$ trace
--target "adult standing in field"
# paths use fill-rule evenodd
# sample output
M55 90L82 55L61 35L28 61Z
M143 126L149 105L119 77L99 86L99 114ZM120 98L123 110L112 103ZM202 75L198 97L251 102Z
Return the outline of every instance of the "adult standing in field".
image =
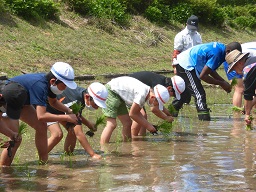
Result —
M174 74L176 74L176 70L175 67L177 63L177 55L186 50L194 46L202 43L202 39L200 34L198 31L198 27L199 21L197 16L193 15L191 15L187 20L186 27L175 36L174 41L174 48L172 58L172 65L174 69Z
M230 80L237 79L237 83L234 87L234 92L232 102L233 102L233 106L240 107L242 107L242 100L244 88L243 81L242 77L244 77L240 74L237 74L234 70L227 73L228 69L228 63L226 62L224 62L224 68L227 75L228 80ZM241 48L237 49L238 50L241 52L247 53L247 52L251 53L248 55L252 57L255 56L256 56L256 42L249 42L241 44Z
M230 52L231 46L233 50L233 48L241 46L240 43L234 42L227 45L219 42L211 42L194 46L178 55L177 60L178 64L176 66L177 74L182 77L185 81L186 85L195 99L196 106L199 120L210 121L210 111L207 105L206 100L206 94L203 86L201 80L205 81L207 83L221 86L227 93L231 92L231 85L220 76L216 71L221 64L225 61L226 54Z
M46 74L42 73L26 74L14 77L8 80L3 88L3 93L8 94L4 96L6 104L6 113L10 122L14 122L17 126L11 127L13 131L18 132L19 126L19 119L26 123L31 127L35 129L35 142L39 157L40 163L46 163L48 159L47 134L47 129L46 122L53 121L66 121L77 124L78 118L71 110L56 99L56 95L60 94L67 87L74 89L78 86L74 81L74 73L73 69L69 64L62 62L56 62L51 68L50 72ZM7 149L2 150L0 165L10 166L20 143L16 143L11 150L12 154L9 158ZM59 110L68 113L61 115L57 115L46 112L47 98L50 105ZM21 95L17 98L17 89L23 90Z
M144 117L140 112L146 102L150 106L158 106L160 110L163 110L163 105L169 100L170 96L167 88L159 84L152 89L148 86L135 78L126 76L115 78L106 84L108 91L108 97L106 102L107 108L103 109L103 114L107 117L106 122L106 126L103 131L101 137L101 144L108 143L110 140L112 133L117 126L116 117L120 120L123 126L122 131L122 135L123 141L128 141L132 138L131 132L132 120L136 122L141 126L145 128L152 133L155 133L156 131L155 127L150 123ZM129 113L127 108L127 107L129 108Z
M82 107L79 112L79 116L82 122L76 125L68 123L67 121L51 122L47 123L48 125L48 130L52 133L48 141L48 153L59 143L63 136L63 133L60 127L60 123L65 127L68 132L65 141L64 148L65 152L69 153L73 153L76 143L77 138L85 150L92 158L99 159L102 157L95 153L87 140L82 128L82 124L86 125L92 132L98 131L96 126L95 128L95 124L85 118L82 114L83 109L86 108L89 110L95 110L99 108L106 108L105 102L107 98L108 94L106 87L102 84L98 82L95 82L89 85L88 89L83 88L79 86L75 89L66 88L63 93L58 95L57 99L61 101L65 106L70 107L75 103L76 103ZM47 111L54 114L64 114L63 112L59 111L48 105L47 107Z
M176 74L176 71L177 57L181 52L185 51L190 48L196 45L202 44L202 39L200 34L198 31L199 20L197 16L193 15L191 15L187 20L185 29L184 29L177 34L174 39L174 48L172 56L172 66L174 70L174 74ZM177 117L180 109L181 109L182 105L180 107L180 103L175 97L172 103L176 110L176 113L172 115L175 117ZM186 88L185 91L186 95L185 98L187 98L189 102L183 102L185 103L189 103L191 99L191 95L189 96L190 92L189 94Z
M233 50L226 56L226 60L229 65L228 69L228 73L233 70L238 74L239 74L243 75L244 91L243 93L244 97L245 118L245 122L247 125L251 125L251 118L250 118L252 107L255 105L256 101L255 93L256 87L256 57L248 57L249 53L243 53L237 50Z
M145 71L139 71L141 72L136 72L129 75L129 76L137 79L148 86L153 89L157 84L164 85L162 86L166 87L169 92L170 96L177 98L178 100L183 99L185 104L190 102L190 100L191 96L189 92L185 90L185 81L180 77L176 75L170 78L153 72ZM152 112L158 117L169 122L172 122L173 120L172 114L164 106L162 111L157 107L159 106L152 106L154 107L150 107L151 112ZM141 135L145 135L146 133L146 129L135 122L133 120L132 129L131 127L132 135L134 136ZM141 114L147 119L147 115L144 106L141 110ZM179 106L174 106L177 112L179 110Z

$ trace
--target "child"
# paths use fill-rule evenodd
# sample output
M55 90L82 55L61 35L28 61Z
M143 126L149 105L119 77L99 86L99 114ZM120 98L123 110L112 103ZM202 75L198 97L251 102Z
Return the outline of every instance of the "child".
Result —
M185 91L185 83L183 79L179 76L176 75L170 78L171 77L166 77L162 75L148 71L139 71L141 72L136 72L129 75L131 77L133 77L152 88L158 84L162 85L168 89L171 98L171 95L179 100L182 99L185 103L189 103L191 98L191 96L188 90ZM162 111L157 107L151 107L150 110L158 117L166 121L171 122L174 120L173 116L177 117L178 116L179 106L175 105L177 103L173 103L173 105L176 111L175 114L171 114L164 106ZM146 135L146 130L145 128L140 126L135 122L133 120L132 129L132 135L135 136L142 135ZM146 118L147 118L146 112L144 108L141 111L142 115Z
M107 108L103 109L103 113L107 118L107 122L106 126L103 131L101 137L101 144L109 142L111 135L113 131L117 126L116 117L118 117L121 122L123 126L122 133L123 140L126 141L131 138L131 130L132 120L136 122L141 126L145 127L149 131L152 133L156 132L154 126L147 121L140 112L146 101L149 106L158 106L160 110L163 110L163 105L169 100L170 96L167 88L161 85L156 85L153 90L148 86L135 78L126 76L121 77L115 78L108 82L106 86L108 90L109 95L106 102ZM130 108L128 113L126 105Z
M18 132L19 124L19 119L26 123L31 127L35 129L35 141L38 152L40 163L46 163L48 159L47 136L47 129L46 122L51 121L68 121L76 124L78 120L75 114L56 115L46 112L47 98L51 105L61 111L71 113L71 110L56 99L56 95L59 94L67 87L75 89L77 85L74 81L74 73L73 69L69 64L61 62L57 62L52 67L49 73L46 74L42 73L28 74L17 76L8 80L2 91L2 95L6 104L7 122L12 122L16 126L10 127L13 131ZM9 157L7 149L2 150L0 165L10 166L20 143L15 143L15 144L11 151L11 157ZM21 94L17 95L18 91L19 90Z
M69 128L67 122L65 121L54 122L48 123L48 129L51 133L51 136L48 140L48 152L50 152L53 148L55 146L59 143L63 136L62 130L61 129L59 123L63 125L67 129L68 133L65 141L64 150L69 153L74 151L77 138L87 153L93 158L99 159L102 157L95 153L88 142L84 133L82 129L82 124L86 125L90 129L94 132L98 130L94 125L94 124L86 119L81 115L81 124L76 125L72 128ZM99 109L97 107L106 108L105 102L107 98L108 94L106 87L102 84L97 82L93 82L87 89L81 88L83 87L78 87L74 90L68 88L61 94L56 97L61 100L63 99L62 103L67 106L70 107L72 104L77 103L81 104L81 109L79 113L82 114L82 111L85 107L91 110ZM48 105L47 107L47 111L54 114L61 114L63 113L55 109Z

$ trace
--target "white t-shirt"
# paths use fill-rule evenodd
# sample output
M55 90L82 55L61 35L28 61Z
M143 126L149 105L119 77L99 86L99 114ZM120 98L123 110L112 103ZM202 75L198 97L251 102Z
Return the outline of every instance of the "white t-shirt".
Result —
M178 51L182 52L194 46L202 43L202 39L200 34L196 31L194 33L190 33L187 27L181 31L175 36L174 41L174 50L178 50ZM173 62L173 64L177 64L176 59L174 59Z
M245 53L249 52L251 54L248 56L256 56L256 42L247 42L249 43L245 43L241 44L242 48L242 52Z
M150 90L150 87L138 80L132 77L125 76L121 76L113 79L109 82L106 84L110 85L110 89L114 92L118 94L125 102L127 106L131 106L134 103L138 104L141 107L143 107L145 103L146 99L147 96Z

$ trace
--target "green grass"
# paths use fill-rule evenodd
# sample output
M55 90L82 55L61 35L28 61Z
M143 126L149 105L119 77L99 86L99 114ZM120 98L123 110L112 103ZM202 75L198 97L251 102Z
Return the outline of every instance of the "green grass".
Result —
M113 33L108 33L98 28L96 20L81 17L72 12L69 12L63 9L61 13L61 22L49 22L29 23L15 16L5 15L1 15L0 20L1 50L0 55L1 59L0 61L1 71L6 73L10 77L21 74L22 72L48 72L52 64L57 61L63 61L69 63L74 67L76 76L92 74L96 75L110 73L129 73L137 71L146 70L152 71L166 69L171 70L171 58L173 47L173 41L174 37L184 26L176 23L172 26L168 26L160 27L149 22L145 19L139 16L134 16L132 20L130 28L125 29L109 24L113 29ZM226 28L221 29L208 26L200 26L200 32L204 42L217 41L228 43L232 41L246 42L254 40L255 32L239 31Z

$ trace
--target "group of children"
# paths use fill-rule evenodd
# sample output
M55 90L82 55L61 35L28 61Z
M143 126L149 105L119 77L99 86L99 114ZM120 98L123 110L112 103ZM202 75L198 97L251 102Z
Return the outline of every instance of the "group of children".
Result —
M63 136L61 125L68 131L64 146L66 152L73 152L77 139L92 158L101 159L100 155L96 154L89 144L83 131L82 124L86 125L93 133L97 129L94 123L85 118L82 114L82 109L95 110L99 108L103 108L103 113L106 117L106 126L102 133L100 142L103 144L109 142L112 132L117 127L116 118L120 120L123 126L122 131L123 141L130 140L132 136L144 134L146 129L152 133L156 132L155 127L147 121L144 105L147 103L153 112L159 117L167 121L172 122L173 118L169 112L164 108L164 104L168 102L171 96L175 96L180 100L182 92L185 90L185 82L181 77L177 76L170 78L150 72L143 72L129 76L118 77L113 79L105 85L98 82L91 83L87 89L82 87L77 86L74 80L75 77L73 68L69 64L62 62L55 62L48 73L42 73L26 74L14 77L5 81L1 82L0 93L0 108L1 112L0 121L0 132L10 138L13 142L13 146L2 150L0 161L0 166L10 166L17 150L21 143L22 139L19 133L19 128L20 120L35 129L35 142L39 157L39 162L43 164L48 161L48 153L59 143ZM79 103L81 106L79 113L74 114L71 107L74 103ZM143 83L139 79L144 77L147 82ZM50 137L47 136L47 130L50 130ZM146 78L152 75L151 80Z
M104 85L98 82L93 82L86 88L77 86L74 80L75 77L73 68L69 64L62 62L55 62L48 73L42 73L26 74L14 77L0 83L0 132L10 138L13 147L4 149L1 154L0 163L1 166L10 166L17 150L21 143L22 138L19 132L19 128L20 120L35 129L35 143L38 153L40 163L45 164L48 160L48 153L63 139L63 134L60 124L68 131L65 141L64 150L68 153L73 152L76 144L76 139L80 142L85 151L93 158L100 159L100 155L96 154L88 142L83 131L82 125L86 125L92 132L98 131L95 123L88 120L82 114L83 109L94 110L101 108L104 116L106 117L106 125L101 134L100 143L103 144L108 143L114 130L117 126L117 117L122 124L122 135L123 141L129 141L130 139L139 135L146 135L147 130L153 134L157 132L156 128L147 120L147 114L144 105L147 104L152 112L158 117L168 122L172 122L182 107L184 103L189 103L192 95L194 97L198 113L199 120L210 121L210 111L206 102L206 95L201 80L211 84L220 85L226 92L230 92L232 87L229 82L225 81L216 71L221 64L226 61L228 74L233 70L238 74L242 75L244 87L244 95L245 121L247 125L252 123L250 118L252 106L256 103L255 95L256 81L256 57L249 57L249 53L242 53L241 43L233 42L226 45L219 42L212 42L194 46L176 55L175 70L177 75L170 78L156 73L145 71L138 72L125 76L114 78ZM177 112L176 114L171 114L164 106L170 99L170 97L174 97L172 103ZM72 111L71 106L75 103L79 103L81 107L78 112ZM47 130L51 131L48 139Z

